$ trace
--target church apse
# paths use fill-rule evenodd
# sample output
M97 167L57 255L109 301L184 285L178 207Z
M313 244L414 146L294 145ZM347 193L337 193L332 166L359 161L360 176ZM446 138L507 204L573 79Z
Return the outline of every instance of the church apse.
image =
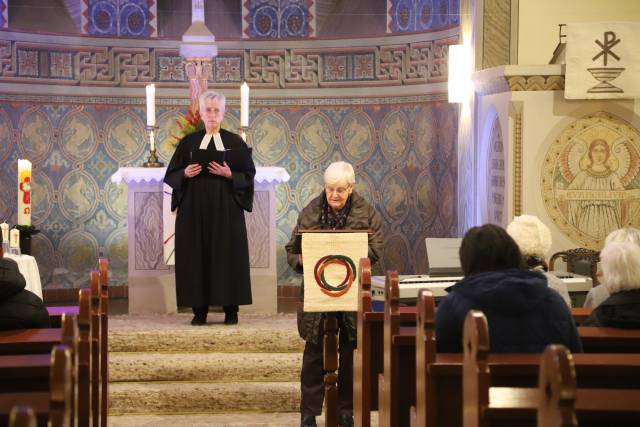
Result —
M276 99L261 99L252 105L252 124L250 139L254 148L256 164L282 166L291 175L290 181L276 187L278 271L280 283L293 283L297 279L288 268L283 249L302 207L322 191L322 171L333 160L349 160L356 168L356 189L372 202L382 216L386 240L384 266L408 273L424 271L424 236L456 236L456 198L457 154L455 139L457 123L455 109L447 103L414 96L382 99L308 99L308 105L293 106ZM0 129L4 129L0 151L0 183L9 190L0 202L0 220L15 223L16 164L18 158L32 157L34 162L33 222L42 232L34 237L33 251L38 261L44 289L83 287L99 253L109 257L114 285L127 284L127 194L125 184L115 185L109 179L121 166L140 166L146 157L144 126L145 111L142 105L114 104L112 98L68 98L66 102L34 101L26 96L5 96L0 103ZM171 99L158 106L159 128L159 156L166 162L174 149L169 139L177 126L175 119L186 111L186 100ZM228 110L225 126L237 129L239 110L233 104Z

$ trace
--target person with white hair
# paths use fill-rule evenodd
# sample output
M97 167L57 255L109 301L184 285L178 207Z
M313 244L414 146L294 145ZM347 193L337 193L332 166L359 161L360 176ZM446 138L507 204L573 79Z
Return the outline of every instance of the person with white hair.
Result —
M225 313L224 323L230 325L238 323L238 306L252 303L249 263L248 241L244 213L252 210L255 168L252 161L240 170L232 170L225 160L220 164L212 160L205 166L193 161L195 150L218 151L242 149L248 147L240 136L221 128L225 112L225 95L212 91L206 91L199 96L200 114L206 129L186 135L179 143L168 166L164 180L172 189L172 211L177 210L175 225L175 266L177 306L191 306L194 313L191 325L205 325L209 306L222 306Z
M605 248L609 243L622 242L626 242L634 244L640 247L640 230L632 227L626 227L612 231L605 239ZM601 284L594 287L588 292L583 305L588 308L596 308L603 302L609 298L610 294L609 289Z
M600 254L603 282L600 286L606 287L611 296L595 308L592 313L584 322L583 326L598 326L631 329L640 328L640 245L628 242L614 242L606 245Z
M507 227L506 231L514 240L518 245L528 268L534 270L541 270L547 279L548 286L552 289L559 293L570 309L571 307L571 301L566 284L560 279L553 274L547 271L548 267L545 258L546 253L550 250L552 243L552 239L550 230L537 216L529 215L521 215L515 217Z
M290 266L298 273L303 272L299 230L312 229L333 229L369 230L368 255L375 275L382 273L378 263L383 253L383 235L380 217L372 206L354 190L355 174L352 166L343 160L330 164L324 172L324 191L312 200L300 213L289 242L285 246ZM305 341L301 372L301 426L306 427L316 426L315 416L321 415L324 398L323 335L324 313L298 311L298 332ZM353 353L356 341L356 316L354 312L338 312L339 344L338 397L339 426L346 427L353 426ZM301 300L304 300L304 282L301 291Z

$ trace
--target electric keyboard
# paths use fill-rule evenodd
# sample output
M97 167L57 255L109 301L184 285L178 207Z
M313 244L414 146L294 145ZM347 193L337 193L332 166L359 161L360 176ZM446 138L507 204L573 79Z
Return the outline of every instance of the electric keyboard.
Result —
M399 275L399 296L401 304L411 305L415 305L415 300L420 289L426 288L431 290L436 300L447 295L446 289L462 279L462 276L431 277L428 275ZM583 301L586 294L592 287L592 280L590 277L564 272L551 272L563 281L567 286L568 291L571 297L573 306L581 306L580 299ZM384 302L384 292L385 276L372 276L371 281L372 301Z

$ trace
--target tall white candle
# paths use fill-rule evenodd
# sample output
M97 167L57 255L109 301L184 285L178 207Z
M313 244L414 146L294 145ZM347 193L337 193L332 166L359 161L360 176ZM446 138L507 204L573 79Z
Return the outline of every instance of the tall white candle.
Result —
M244 82L241 87L240 119L240 123L241 127L248 127L249 123L249 88L246 82Z
M156 121L155 110L155 84L151 84L146 86L146 95L147 117L147 126L155 126Z
M20 234L18 229L11 229L10 232L10 247L13 248L18 248L19 246L19 234Z
M32 174L32 165L30 161L22 159L18 159L18 209L17 224L22 225L31 225L31 190L32 182L31 178Z
M0 224L0 230L2 234L2 238L3 242L8 242L9 240L9 226L8 224L3 222L3 223Z
M154 132L152 131L151 130L149 135L150 145L150 150L155 150Z

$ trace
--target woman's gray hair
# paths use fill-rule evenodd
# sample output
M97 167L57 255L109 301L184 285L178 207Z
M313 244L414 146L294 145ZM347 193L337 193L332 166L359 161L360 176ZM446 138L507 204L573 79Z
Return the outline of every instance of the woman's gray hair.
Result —
M224 94L212 90L208 90L200 94L198 98L200 111L204 108L204 104L206 100L219 100L222 104L226 110L226 98Z
M531 215L523 215L515 217L506 229L507 233L515 240L519 247L523 256L534 256L544 261L546 254L550 249L552 244L551 233L549 229L538 217Z
M326 169L324 173L324 184L335 184L343 181L350 185L355 185L355 174L352 165L346 162L342 161L338 161L330 164Z
M628 290L640 288L640 246L629 242L614 242L606 245L600 254L601 266L603 274L603 284L609 292L611 294L624 290Z
M627 227L625 228L617 229L608 234L605 240L605 246L611 243L618 242L628 242L633 243L640 246L640 230L632 227Z

